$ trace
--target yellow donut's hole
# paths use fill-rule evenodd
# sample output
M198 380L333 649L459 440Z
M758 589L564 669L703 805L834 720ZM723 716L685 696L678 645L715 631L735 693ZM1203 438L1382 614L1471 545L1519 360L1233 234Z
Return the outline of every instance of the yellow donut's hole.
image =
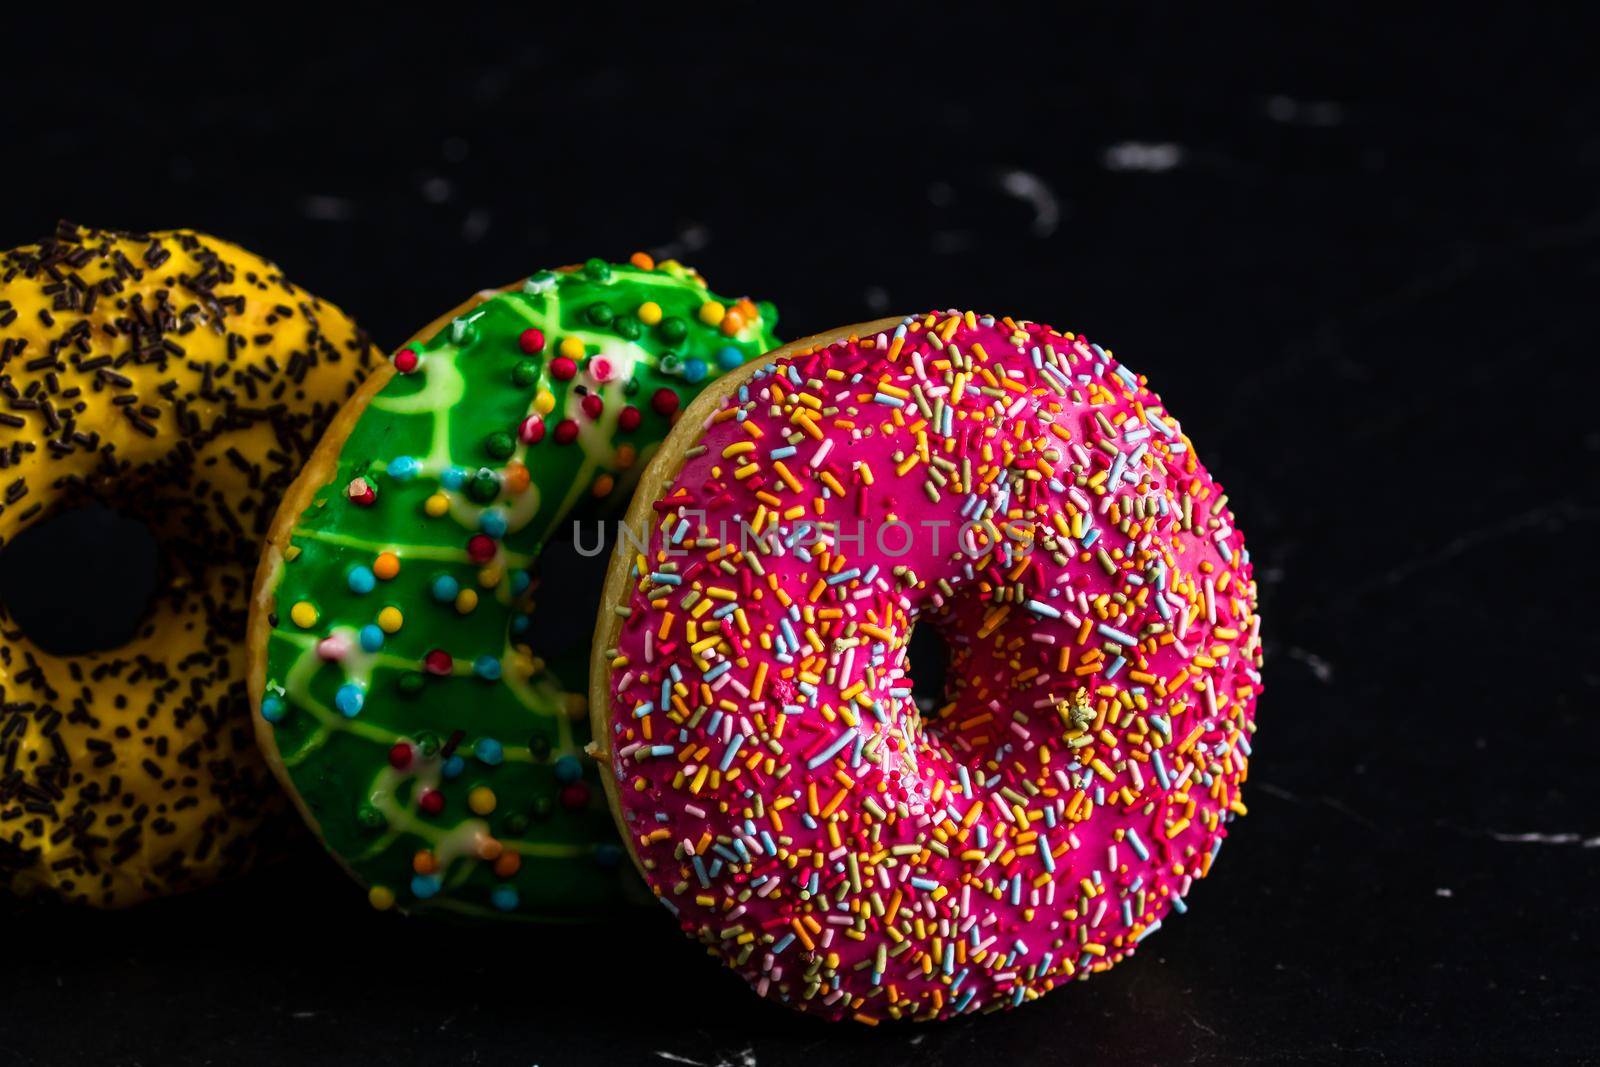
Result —
M22 531L0 551L0 605L33 644L50 655L67 656L119 648L133 639L150 613L151 599L161 581L163 570L155 536L142 521L97 503L53 514ZM175 589L182 576L176 574L167 580Z

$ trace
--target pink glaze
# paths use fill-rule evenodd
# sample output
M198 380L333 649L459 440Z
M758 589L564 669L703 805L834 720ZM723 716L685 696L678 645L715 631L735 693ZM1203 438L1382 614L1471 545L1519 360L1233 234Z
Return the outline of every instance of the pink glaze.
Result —
M630 839L654 890L688 932L720 954L763 995L833 1018L930 1018L1016 1004L1125 958L1207 871L1239 802L1261 680L1252 568L1224 497L1154 393L1096 346L1043 326L944 312L909 320L895 334L839 343L761 371L714 416L656 512L647 568L631 595L612 670L613 765ZM906 643L915 621L936 625L950 649L947 702L924 719L911 699ZM662 681L676 671L677 688L662 707Z

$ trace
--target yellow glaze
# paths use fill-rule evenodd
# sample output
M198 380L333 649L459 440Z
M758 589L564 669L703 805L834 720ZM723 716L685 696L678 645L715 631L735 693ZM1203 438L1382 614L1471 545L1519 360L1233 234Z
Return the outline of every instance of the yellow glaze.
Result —
M253 573L274 509L333 415L378 356L344 312L287 282L275 266L239 247L190 230L130 235L63 225L51 239L4 253L0 269L0 546L54 513L92 500L149 525L161 549L161 575L148 613L131 642L114 650L57 658L31 644L0 605L0 884L19 894L45 889L79 902L112 907L203 885L246 868L260 849L263 824L284 807L252 740L243 641Z

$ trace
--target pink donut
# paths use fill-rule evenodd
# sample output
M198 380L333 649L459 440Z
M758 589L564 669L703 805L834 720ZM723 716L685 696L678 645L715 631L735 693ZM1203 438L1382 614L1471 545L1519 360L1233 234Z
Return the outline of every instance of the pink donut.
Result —
M596 647L593 705L597 738L610 738L608 787L627 845L656 895L681 924L767 997L826 1017L933 1019L1019 1004L1128 957L1209 870L1241 801L1261 665L1255 581L1226 497L1147 382L1082 337L1032 323L949 311L862 326L790 345L699 398L652 464L630 517L639 543L617 547ZM908 640L918 621L935 627L949 650L944 704L923 714L912 699Z

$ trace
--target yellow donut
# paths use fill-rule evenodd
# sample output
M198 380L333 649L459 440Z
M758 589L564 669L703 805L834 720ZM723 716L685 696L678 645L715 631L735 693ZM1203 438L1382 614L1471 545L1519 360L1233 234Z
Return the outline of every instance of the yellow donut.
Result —
M46 890L72 900L109 908L202 885L246 868L257 852L256 831L282 807L277 787L252 743L243 643L253 573L273 511L329 420L378 356L364 334L337 308L293 286L273 264L217 238L186 230L133 235L63 225L51 238L0 256L0 546L53 514L93 501L147 524L161 549L160 578L149 610L130 643L116 649L57 658L31 643L0 605L0 884L18 894Z

